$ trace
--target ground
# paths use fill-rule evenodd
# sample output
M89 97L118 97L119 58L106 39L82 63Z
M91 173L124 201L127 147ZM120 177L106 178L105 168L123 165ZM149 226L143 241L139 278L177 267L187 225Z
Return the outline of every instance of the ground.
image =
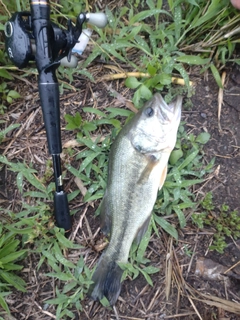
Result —
M146 253L153 266L159 267L160 271L153 276L153 286L148 285L145 279L140 276L132 281L128 279L124 281L120 297L114 309L106 308L86 297L83 303L83 311L76 313L76 319L100 319L143 320L172 319L235 320L240 319L240 240L228 239L228 245L223 254L209 250L215 229L210 226L200 230L189 219L184 229L178 228L179 242L174 241L161 229L159 238L153 234ZM240 210L239 194L240 187L240 73L236 65L230 65L225 69L226 77L220 121L218 121L218 102L219 88L210 74L200 75L197 69L190 70L190 78L194 83L195 93L191 99L194 107L190 110L184 109L182 118L188 131L197 134L204 131L211 133L211 139L204 147L204 156L203 160L206 164L214 157L216 158L213 172L199 188L202 194L212 191L216 209L224 203L229 205L231 210ZM11 86L21 92L22 98L10 105L3 117L7 126L13 123L21 123L21 127L10 132L0 147L0 152L6 155L12 161L31 163L38 172L39 176L43 175L46 169L46 162L49 158L38 95L36 78L31 76L17 81ZM44 301L54 297L55 282L44 275L50 268L46 265L37 272L36 268L40 257L31 253L24 263L25 267L21 273L27 282L27 293L14 292L7 299L12 315L11 320L36 319L50 320L55 318L53 305L46 310L42 309ZM76 76L71 89L65 91L61 98L62 141L64 146L75 138L75 132L65 130L64 114L74 114L86 105L102 109L106 106L126 107L111 94L113 89L131 101L132 92L127 92L122 80L92 83L84 77ZM71 204L71 209L78 209L74 219L74 242L84 244L84 248L81 252L84 256L87 264L98 259L100 255L94 248L102 238L99 228L99 220L94 215L98 203L92 206L83 202L82 196ZM16 185L16 175L5 167L1 171L0 200L1 206L16 211L21 207L21 196ZM224 280L211 279L210 271L218 265L221 274L231 267L232 274ZM97 80L104 72L110 72L97 60L91 70ZM68 173L65 182L66 191L70 192L76 189L75 178ZM201 275L195 273L202 261ZM77 146L73 146L76 152L82 150ZM173 217L172 223L177 223L177 219ZM79 220L83 223L79 229ZM70 255L72 261L77 258Z
M240 315L239 282L235 277L229 278L230 285L218 280L211 280L195 275L196 263L200 257L204 257L229 268L235 265L234 273L240 276L240 242L229 239L227 247L223 254L208 250L214 231L211 226L200 231L189 220L187 226L183 230L178 229L180 239L178 243L172 240L162 230L160 239L154 234L146 253L151 260L151 264L160 268L159 274L153 276L153 287L147 284L144 278L140 276L133 281L127 279L123 284L121 294L115 310L107 309L87 298L83 301L83 310L80 314L76 315L76 319L221 319L239 319ZM240 90L236 81L237 71L235 67L231 66L226 70L227 74L226 88L224 90L220 122L221 128L220 132L217 115L219 88L211 77L204 79L193 72L192 78L195 84L195 94L192 98L193 108L183 112L182 120L186 121L186 128L196 134L205 131L211 133L211 138L204 148L204 161L208 162L216 156L214 175L203 185L202 194L212 190L215 204L220 205L224 202L230 205L231 210L240 210L238 195L240 186L240 128L239 124L240 118ZM1 152L7 155L12 160L32 162L39 171L40 176L45 170L45 162L49 157L47 153L46 140L43 128L36 85L33 80L19 81L16 85L22 93L23 99L11 105L4 116L10 123L22 123L22 129L18 129L11 133L1 146ZM50 314L54 314L54 310L45 311L40 309L44 300L51 298L53 294L53 284L41 271L37 272L35 268L38 262L38 257L31 253L25 263L25 268L22 273L28 282L28 291L25 295L15 291L8 300L12 314L17 319L51 319ZM62 127L63 145L70 140L75 138L74 133L64 130L64 113L74 114L79 108L79 102L84 98L86 105L94 104L93 95L98 95L98 106L109 105L120 105L107 89L109 84L105 83L93 84L84 79L77 79L74 86L86 88L73 93L70 89L61 99ZM79 203L74 203L73 208L80 207L78 212L74 218L74 226L75 230L83 212L85 211L82 228L78 229L76 237L77 242L83 242L91 237L94 245L101 237L98 231L99 221L94 215L94 208L83 203L81 198ZM4 182L1 186L1 199L4 207L17 208L21 199L15 181L16 176L5 168L1 173ZM172 264L172 280L169 290L169 296L166 300L166 262L169 269L169 262L165 258L170 255ZM90 248L90 243L87 241L87 256L98 258L100 254ZM111 83L114 88L124 95L124 89L123 82ZM69 191L75 188L73 177L69 176L65 186ZM235 312L225 306L229 301L233 301L238 306ZM186 246L193 254L188 256L185 251ZM224 299L217 302L217 298Z

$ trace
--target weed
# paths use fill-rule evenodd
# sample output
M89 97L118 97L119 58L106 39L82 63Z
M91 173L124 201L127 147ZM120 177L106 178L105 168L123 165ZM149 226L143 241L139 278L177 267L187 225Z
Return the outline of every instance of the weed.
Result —
M5 109L6 111L7 106L13 102L13 99L16 99L21 97L19 93L17 91L13 90L12 90L8 87L6 82L4 82L0 84L0 98L2 102L0 104L0 114L4 114ZM1 72L0 74L1 76Z
M183 125L179 126L178 136L175 148L172 152L169 161L169 172L163 187L159 194L159 196L154 208L154 212L166 215L173 213L177 214L180 226L182 228L186 225L186 221L184 213L184 209L190 208L194 209L197 205L194 201L194 195L189 188L203 181L204 175L212 171L212 168L214 164L214 159L208 164L204 166L202 162L203 154L202 147L208 141L210 137L208 133L200 133L197 137L192 134L187 134ZM158 224L175 238L177 239L177 234L175 228L163 218L155 214L154 215L155 222Z
M221 205L220 209L217 209L213 203L212 194L211 192L208 192L200 203L200 205L204 211L200 213L195 213L191 216L193 221L200 229L206 226L210 226L216 230L213 237L213 242L211 246L210 245L210 250L215 250L219 252L219 253L223 253L225 248L227 247L227 242L226 244L227 237L233 237L236 241L240 236L240 216L236 210L232 211L229 210L229 206L225 204Z
M17 124L13 124L15 125L11 125L5 129L0 131L0 143L4 140L5 136L8 132L10 132L16 128L17 128L21 125ZM1 121L0 123L1 125ZM4 123L3 121L2 123Z
M56 298L52 299L46 301L46 304L52 304L57 305L56 314L57 319L63 319L64 316L67 316L74 320L75 316L71 310L74 306L78 311L82 311L81 302L85 297L89 289L90 284L92 283L91 278L92 274L88 268L85 264L82 256L78 261L77 266L69 262L69 261L62 257L60 261L62 262L62 259L65 259L64 263L64 270L60 270L46 274L47 276L64 281L64 285L61 289L61 291L56 287ZM60 252L59 250L57 259L59 257ZM52 255L50 259L52 259L53 257Z
M0 289L0 305L10 316L10 312L7 304L5 300L6 296L12 292L7 291L12 287L22 292L26 292L26 284L24 280L15 273L20 270L24 267L16 263L18 261L23 259L27 250L23 250L19 249L20 247L20 240L16 239L16 235L12 232L3 227L3 223L1 221L0 226L0 235L1 233L0 242L0 278L1 282Z

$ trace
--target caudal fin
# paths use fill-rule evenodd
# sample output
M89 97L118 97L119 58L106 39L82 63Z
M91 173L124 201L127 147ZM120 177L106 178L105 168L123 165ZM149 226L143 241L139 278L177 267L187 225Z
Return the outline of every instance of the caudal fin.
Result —
M111 305L115 304L119 296L121 289L121 279L123 271L114 260L109 262L107 258L103 254L93 275L92 279L93 283L90 288L89 294L93 300L100 300L104 297L106 297Z

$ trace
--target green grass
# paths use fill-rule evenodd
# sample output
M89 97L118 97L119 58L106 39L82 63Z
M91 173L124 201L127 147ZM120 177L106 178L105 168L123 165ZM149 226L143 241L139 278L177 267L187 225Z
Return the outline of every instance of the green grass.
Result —
M198 68L199 73L212 72L219 86L221 69L232 57L235 46L239 41L236 35L223 37L238 26L240 18L227 0L197 1L192 0L180 1L168 1L169 11L162 7L162 1L149 0L145 1L137 0L111 12L110 8L105 8L110 22L108 28L94 30L98 36L95 40L93 50L85 61L80 62L79 68L75 70L60 68L58 72L62 94L67 89L74 89L75 74L82 74L93 81L89 66L98 57L104 61L114 63L120 70L135 71L148 73L149 77L130 77L125 80L125 86L133 90L133 102L138 108L157 91L166 93L166 100L170 102L178 93L190 97L194 92L190 85L189 73L192 67ZM74 319L74 309L81 310L81 302L84 298L91 282L91 273L80 246L65 238L62 231L54 226L50 205L55 183L49 183L52 169L51 162L47 164L46 174L42 177L38 177L38 172L32 168L31 163L22 163L17 160L11 161L6 157L0 156L0 167L4 165L16 174L16 185L22 197L22 204L19 212L1 208L4 218L1 222L0 255L0 304L5 311L9 313L6 297L13 288L24 291L25 285L21 272L22 259L26 256L26 249L33 245L32 254L38 255L38 270L46 263L52 270L45 275L57 280L56 297L44 303L56 306L56 319ZM210 138L207 133L202 133L197 136L187 133L183 122L179 129L176 146L170 157L169 174L156 202L150 226L139 246L133 245L130 253L129 264L121 266L124 270L123 278L130 277L134 279L142 274L148 283L152 285L151 275L159 270L144 255L153 231L159 236L159 226L177 240L178 236L177 228L186 226L186 210L190 208L194 213L191 219L200 229L209 223L217 230L211 249L223 252L226 242L226 237L239 237L239 216L225 205L220 208L218 218L208 218L214 205L209 194L196 202L192 187L202 182L205 176L213 170L214 158L210 163L203 165L203 146ZM83 201L96 203L102 198L106 185L108 156L111 143L123 125L133 114L128 110L110 107L101 110L86 106L81 113L77 112L73 115L65 114L66 130L74 131L74 137L84 146L77 155L70 149L63 151L75 161L65 162L65 170L70 174L81 179L87 190ZM13 87L14 71L4 52L0 52L0 94L2 102L0 106L0 114L4 114L14 99L18 99L19 95ZM65 26L67 17L74 18L82 10L88 8L88 1L60 1L60 5L52 6L52 20ZM9 17L6 7L11 13L30 8L27 1L4 1L5 5L0 12L0 30ZM1 121L0 144L9 131L18 127L9 123L8 127ZM172 76L184 78L185 86L181 88L171 83ZM72 261L63 254L67 252L80 252L78 261ZM68 196L70 204L78 196L79 192L76 187ZM9 280L13 270L18 271L16 284ZM103 127L110 128L102 140L98 133ZM169 215L177 217L173 227ZM13 255L13 248L18 249L18 255ZM86 114L91 114L92 121L87 120ZM21 75L27 76L27 70L22 70ZM9 261L3 260L6 255L10 256ZM2 36L0 46L4 47ZM96 140L91 139L94 133ZM199 207L202 211L199 215Z

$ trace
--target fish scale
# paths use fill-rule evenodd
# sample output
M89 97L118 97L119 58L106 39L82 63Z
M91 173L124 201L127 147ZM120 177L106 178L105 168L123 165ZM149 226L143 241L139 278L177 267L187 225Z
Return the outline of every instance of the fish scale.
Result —
M146 103L143 107L124 127L120 132L111 147L109 158L108 177L107 186L101 206L102 229L106 234L110 233L110 239L108 247L101 256L92 278L93 284L90 289L90 296L95 300L100 300L105 296L109 301L111 305L114 305L120 293L123 270L119 267L119 263L127 263L130 249L135 238L138 244L148 227L153 207L157 197L158 189L162 187L166 176L168 158L176 142L177 131L180 121L182 98L178 97L176 101L169 105L167 105L160 94L155 94L151 100Z

